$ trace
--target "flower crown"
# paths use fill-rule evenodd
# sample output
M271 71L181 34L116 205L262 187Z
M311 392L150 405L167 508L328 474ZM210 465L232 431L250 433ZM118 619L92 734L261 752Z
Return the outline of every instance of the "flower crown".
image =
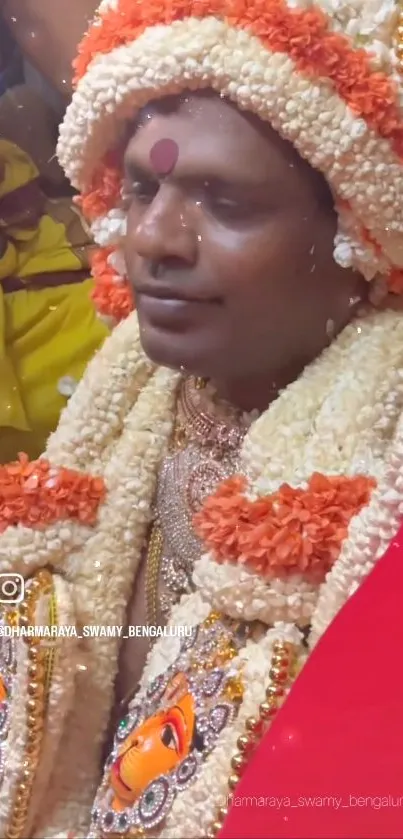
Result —
M126 215L121 206L122 179L119 148L128 119L150 100L187 89L211 88L270 123L312 166L323 173L332 191L339 220L333 256L342 267L354 267L369 281L381 277L392 292L403 291L403 92L400 74L403 62L403 18L396 0L287 0L161 0L145 4L129 0L104 0L81 45L75 64L75 92L59 134L58 157L73 185L80 191L83 211L91 219L93 236L100 249L93 262L93 273L98 282L95 297L100 312L116 322L127 316L133 305L119 248L125 232Z

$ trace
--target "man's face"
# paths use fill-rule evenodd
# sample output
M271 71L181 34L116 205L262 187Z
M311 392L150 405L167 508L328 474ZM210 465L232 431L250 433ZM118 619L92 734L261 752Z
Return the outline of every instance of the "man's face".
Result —
M125 244L125 257L137 307L144 350L157 363L216 379L259 375L266 369L291 369L313 359L329 341L329 331L337 331L349 318L353 289L361 280L336 266L332 258L336 221L331 201L320 177L268 126L244 114L222 98L207 94L190 94L166 109L163 100L145 112L125 154L125 188L128 211L128 232ZM162 139L175 151L170 172L163 176L153 154Z

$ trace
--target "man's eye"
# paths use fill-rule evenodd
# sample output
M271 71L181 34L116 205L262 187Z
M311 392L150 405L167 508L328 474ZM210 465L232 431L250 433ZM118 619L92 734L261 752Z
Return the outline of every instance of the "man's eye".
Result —
M131 202L133 199L142 204L148 204L152 202L158 192L159 184L152 182L135 181L129 184L126 184L123 193L123 198L124 202Z
M173 750L178 751L179 744L176 731L174 727L169 723L163 726L161 736L161 740L164 746Z
M209 200L210 208L213 214L219 217L231 219L232 218L239 218L245 216L245 208L244 204L239 202L236 200L223 197L219 197L211 196Z

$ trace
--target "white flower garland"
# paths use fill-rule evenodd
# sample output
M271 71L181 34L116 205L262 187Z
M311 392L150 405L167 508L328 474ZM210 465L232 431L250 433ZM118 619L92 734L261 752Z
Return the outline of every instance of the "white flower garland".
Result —
M101 216L94 220L91 226L91 232L94 239L100 246L107 247L118 244L122 241L126 233L127 223L127 215L125 211L117 208L112 210L104 216Z
M127 595L135 578L151 514L151 503L154 493L157 469L173 427L173 413L177 376L161 367L139 394L135 406L126 418L124 432L117 442L106 467L104 476L108 487L107 501L100 510L98 526L86 543L84 563L82 552L66 558L65 567L66 578L75 584L76 620L77 624L122 625L125 621ZM88 779L97 779L101 748L113 696L114 679L116 674L119 638L85 638L81 645L84 654L86 670L80 676L80 692L76 697L74 717L65 733L61 747L66 765L75 766L74 773L58 772L59 786L52 788L64 814L68 808L70 824L77 824L78 813L88 814L89 800L95 791ZM56 809L54 814L55 824L60 817L60 812ZM80 753L76 755L77 743L80 743ZM92 711L88 719L88 707Z
M298 380L288 387L253 426L245 440L242 453L242 470L252 478L252 487L259 495L275 491L283 480L294 486L303 486L308 478L316 471L329 475L353 475L359 473L378 477L382 473L384 454L393 429L389 427L382 430L384 404L387 399L393 401L395 423L403 402L402 359L403 319L399 313L387 311L381 314L372 313L350 324L323 354L305 370Z
M392 441L403 405L403 320L398 312L386 312L370 315L348 326L335 342L305 372L298 380L290 385L251 428L245 439L241 455L240 471L249 477L248 493L253 498L276 491L284 480L302 489L313 472L318 471L326 475L368 475L380 480L380 487L371 504L351 524L351 538L346 541L341 556L352 549L350 543L364 531L368 534L367 520L377 515L377 499L384 497L385 487L389 488L388 451L396 458L396 448ZM216 563L208 553L195 566L194 579L216 607L235 617L245 620L259 619L269 624L276 620L290 620L304 626L314 618L320 588L301 580L298 575L269 583L243 566ZM322 632L346 597L345 584L335 605L327 605L334 595L321 596L320 621ZM391 538L398 525L390 510L386 495L388 526L386 538ZM340 558L328 579L338 580ZM363 557L361 538L358 551L356 563ZM384 538L382 545L385 550L387 542Z
M5 772L0 794L0 827L1 835L5 835L14 797L14 791L19 780L27 737L26 693L27 681L27 665L28 659L27 648L25 644L20 644L16 649L16 655L17 667L13 682L12 697L12 708L8 708L11 715L10 726L5 747L5 756L7 771Z
M317 602L318 587L305 581L301 575L293 575L286 580L274 579L269 583L243 566L228 563L219 564L207 553L196 563L193 576L194 583L216 610L226 612L230 617L249 621L258 620L269 625L278 621L292 622L302 627L309 624Z
M78 627L86 623L124 624L127 593L135 577L149 520L158 464L171 433L173 425L177 375L163 369L156 371L139 350L137 318L134 316L118 328L93 361L68 406L57 430L50 441L46 455L54 464L103 475L107 488L106 501L100 510L97 526L93 529L68 522L59 523L42 531L32 531L27 528L9 528L0 538L0 571L17 569L27 577L45 565L56 570L62 565L65 577L74 587L74 615L70 621ZM109 715L116 669L118 639L83 639L77 654L71 649L70 665L74 667L80 660L85 662L69 725L65 729L53 766L52 794L55 805L40 831L41 836L54 836L64 824L85 833L90 805L97 781L101 746ZM52 711L56 728L63 723L64 711L63 702ZM38 815L32 810L32 820Z
M383 556L398 530L402 520L403 508L403 418L400 418L394 447L389 457L383 481L375 492L371 504L360 513L351 524L350 537L343 546L340 557L329 574L321 590L316 610L313 615L310 642L312 647L326 629L339 610L373 568L377 560Z

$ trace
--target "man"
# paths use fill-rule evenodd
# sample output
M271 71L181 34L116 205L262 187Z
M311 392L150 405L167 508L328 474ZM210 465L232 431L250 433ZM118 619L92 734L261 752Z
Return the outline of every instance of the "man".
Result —
M6 605L4 620L25 632L4 654L5 706L4 779L0 794L1 829L12 836L216 836L226 813L225 802L313 646L384 551L398 529L401 503L403 326L399 312L386 306L386 293L401 288L401 118L395 47L397 8L376 15L363 3L359 13L344 4L333 19L318 8L272 3L172 5L144 8L131 0L105 3L79 50L76 91L61 130L58 157L76 188L100 249L94 267L102 309L121 322L89 368L47 446L45 458L32 464L24 458L2 470L0 569L26 579L22 605ZM154 637L167 620L172 628L152 647L128 627L146 624ZM187 683L191 715L166 690L179 678ZM18 599L20 580L6 578L3 597ZM91 633L88 625L126 628L120 633ZM34 624L46 629L52 645L35 636ZM132 291L139 315L126 316ZM189 638L178 633L182 626L193 627Z

